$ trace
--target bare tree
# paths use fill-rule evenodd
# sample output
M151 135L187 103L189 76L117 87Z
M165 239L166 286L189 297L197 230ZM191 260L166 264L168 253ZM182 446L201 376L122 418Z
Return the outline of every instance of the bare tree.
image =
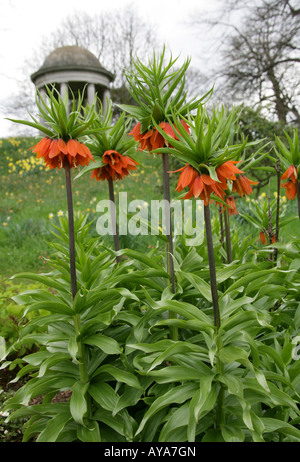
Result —
M10 98L5 111L15 117L23 117L26 113L34 111L34 87L30 80L30 75L40 67L48 54L58 47L69 45L76 45L84 47L93 53L99 60L102 65L115 75L115 79L112 85L112 94L119 102L128 103L129 95L125 87L124 70L132 65L132 61L137 54L142 58L153 53L153 49L157 47L155 26L150 23L146 23L135 13L134 9L127 6L117 12L101 13L97 15L92 15L79 11L65 18L54 33L40 41L37 49L32 51L32 55L28 56L20 73L18 86L21 90L15 96Z
M251 105L257 104L261 107L265 107L270 111L283 123L292 122L300 124L300 84L299 80L300 46L300 24L299 19L300 9L295 6L296 2L292 0L254 0L250 2L245 2L241 0L228 0L222 11L222 15L214 18L206 16L205 22L211 26L217 26L224 32L221 41L221 58L220 65L214 75L222 84L223 95L229 99L238 102L246 102Z

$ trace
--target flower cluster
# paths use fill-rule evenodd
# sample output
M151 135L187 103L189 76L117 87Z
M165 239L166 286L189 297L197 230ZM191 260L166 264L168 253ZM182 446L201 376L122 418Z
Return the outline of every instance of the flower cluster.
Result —
M66 160L67 159L71 168L77 167L79 165L84 166L89 164L90 160L94 161L94 160L89 149L85 144L73 139L68 140L67 142L62 139L51 139L48 137L44 137L34 146L30 148L30 149L37 154L37 158L44 158L44 161L47 167L51 169L56 168L60 169L62 167L64 168Z
M235 200L233 196L229 195L230 196L227 196L225 201L228 206L228 210L229 216L235 215L239 213L236 206ZM225 205L223 208L224 211L225 207Z
M265 231L261 231L259 234L259 238L263 246L264 245L267 243L266 233ZM276 237L273 233L273 236L271 238L272 243L275 243L276 241Z
M31 156L14 161L13 159L9 158L10 162L8 164L8 173L17 173L22 176L24 174L37 172L44 169L41 163L41 160L36 158L35 156L31 155Z
M133 136L135 140L139 142L139 150L143 151L147 150L151 152L156 149L158 149L168 145L168 143L159 131L155 127L141 134L141 124L142 123L138 122L129 134ZM158 125L164 132L172 138L176 140L179 140L169 122L162 122ZM180 120L181 123L185 130L189 133L189 128L184 120Z
M236 167L237 161L227 161L216 168L216 172L218 180L213 179L210 175L198 172L197 170L190 165L186 165L180 170L181 172L176 189L178 192L182 191L185 187L189 187L189 192L185 195L183 199L188 199L192 197L199 198L204 201L204 206L209 204L211 194L214 194L222 200L224 199L228 185L227 181L232 182L232 191L237 193L242 197L253 192L250 184L258 184L243 175L244 172ZM231 209L231 213L237 213L234 199L232 196L227 196L226 201ZM236 174L240 174L237 178Z
M114 150L109 150L104 152L103 157L104 166L94 169L92 173L91 179L95 178L97 181L102 180L107 180L111 179L114 180L118 179L120 180L124 177L128 175L130 170L136 170L137 162L129 157L130 156L123 155L118 152Z
M297 194L297 167L293 165L291 165L284 173L281 178L283 180L288 180L284 183L281 183L281 187L285 188L286 190L286 195L289 200L295 199L295 198Z

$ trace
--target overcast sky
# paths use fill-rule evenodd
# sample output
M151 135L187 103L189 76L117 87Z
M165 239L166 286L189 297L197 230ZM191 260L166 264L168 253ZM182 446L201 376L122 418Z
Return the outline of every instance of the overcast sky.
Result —
M16 93L18 78L25 59L32 55L32 51L38 49L39 40L54 32L63 18L75 12L83 11L89 14L98 14L102 11L109 11L124 7L128 4L134 6L138 14L146 20L150 18L151 23L155 25L160 39L171 49L174 56L181 55L183 59L191 55L193 65L197 66L200 58L208 44L199 34L195 34L195 29L190 27L191 14L197 11L201 12L216 8L217 0L156 0L147 1L143 0L50 0L46 2L39 0L0 0L1 11L0 16L0 101L0 137L11 135L11 122L3 120L7 115L5 111L5 100L12 94Z

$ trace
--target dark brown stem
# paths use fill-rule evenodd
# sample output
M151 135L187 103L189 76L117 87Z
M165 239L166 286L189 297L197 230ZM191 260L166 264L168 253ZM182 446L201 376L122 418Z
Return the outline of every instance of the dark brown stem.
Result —
M219 307L217 286L216 273L214 252L213 243L210 214L209 204L206 206L204 206L204 212L205 224L206 236L208 255L209 266L211 291L214 315L214 324L217 328L218 331L220 327L220 314Z
M163 173L164 191L165 207L166 233L168 240L168 267L171 283L172 292L175 293L175 279L173 257L173 245L172 228L170 206L170 192L169 173L168 175L169 167L169 155L164 153L163 156Z
M111 177L108 181L109 191L109 196L111 203L111 215L113 234L115 251L117 252L120 250L119 235L117 222L116 217L116 211L115 202L114 189L113 180ZM117 262L120 263L122 259L121 260L121 256L117 255L116 258Z
M267 232L269 239L269 244L272 244L273 229L272 225L272 221L271 204L270 206L271 200L271 196L270 183L270 179L269 182L269 187L268 204L268 228Z
M69 235L69 252L70 266L71 286L72 298L74 299L76 295L77 291L76 265L75 260L75 249L74 226L74 216L73 211L72 190L70 168L70 164L66 158L65 167L65 172L66 186L68 209L68 213Z
M272 221L271 202L271 198L270 179L269 181L269 185L268 204L268 227L267 234L269 238L269 244L272 244L273 238L273 230ZM273 261L275 254L275 249L271 252L270 257L270 261Z
M277 182L277 194L276 213L276 229L275 234L276 242L278 241L279 235L279 224L280 204L280 184L281 180L280 173L280 160L278 159L276 168Z
M275 238L275 242L278 242L279 236L279 225L280 205L280 184L281 180L280 173L280 161L278 158L276 166L277 187L277 192L276 211L276 221ZM278 254L278 250L279 249L275 248L274 253L274 261L276 262Z
M224 227L223 216L222 209L223 208L219 207L219 213L220 231L220 240L222 247L224 250L225 252L224 235ZM225 259L223 255L222 258L223 263L225 263Z
M170 205L170 196L169 169L169 155L164 153L163 155L163 176L164 188L165 210L165 219L166 233L168 240L168 270L170 278L171 283L171 287L172 293L175 293L175 277L173 257L173 246L172 227ZM170 338L175 341L179 340L178 339L178 328L175 326L170 326ZM169 311L169 319L176 319L177 315Z
M225 226L226 244L227 260L227 264L230 264L232 261L232 257L231 238L230 228L229 215L228 209L226 206L224 213Z

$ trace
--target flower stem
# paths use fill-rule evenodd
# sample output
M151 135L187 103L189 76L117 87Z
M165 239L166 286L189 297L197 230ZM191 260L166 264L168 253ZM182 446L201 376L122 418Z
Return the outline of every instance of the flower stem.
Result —
M74 220L71 181L70 166L69 162L66 158L64 167L65 169L66 187L68 207L69 238L70 267L71 285L72 297L74 301L77 291L76 267L75 254ZM82 383L87 383L89 380L87 369L87 361L86 354L87 352L84 345L81 340L77 340L78 353L79 373L80 379ZM76 339L80 336L80 315L75 313L74 318L74 326ZM91 413L91 408L88 399L87 401L88 411L89 417Z
M68 209L69 236L69 248L70 268L71 286L72 298L74 299L77 292L76 266L75 259L75 249L74 226L74 216L73 211L72 190L70 168L69 162L66 158L65 167L65 172L66 186Z
M276 222L275 239L277 243L279 236L279 225L280 205L280 179L281 181L280 174L280 161L278 158L276 166L277 187L277 192L276 211ZM275 251L277 250L276 248Z
M208 255L210 278L211 291L214 315L214 324L219 331L220 323L220 316L218 296L216 274L215 261L213 243L213 239L212 234L210 213L209 204L204 206L204 212L205 224L206 236Z
M169 173L168 175L169 167L169 155L165 153L162 154L163 162L163 175L164 191L165 207L166 233L168 240L168 271L170 276L171 286L172 293L175 293L175 277L173 257L173 246L172 227L170 205L170 192ZM175 327L171 327L171 336L172 340L178 340L178 329ZM169 319L177 318L177 316L169 312Z
M114 242L115 251L117 252L120 250L119 235L118 227L116 217L116 213L115 200L114 189L113 180L111 177L108 181L109 192L109 196L111 203L111 216L113 232ZM119 264L121 261L121 256L117 255L116 259Z
M224 227L223 218L222 209L223 208L219 207L219 213L220 231L220 239L221 245L225 252L224 235ZM223 263L225 263L225 259L223 255L222 258Z
M88 383L89 379L86 366L87 364L86 355L86 351L84 345L81 341L77 341L78 351L78 356L77 354L79 364L79 368L80 378L83 383ZM74 325L76 338L80 336L81 331L81 327L80 316L77 312L74 317Z
M232 261L232 255L231 240L230 225L228 208L226 207L224 211L225 230L226 240L226 244L227 260L227 264L230 264Z
M169 176L168 172L169 168L169 155L164 153L163 156L163 171L164 193L165 205L166 233L168 240L168 248L169 252L168 261L168 265L172 288L172 292L175 293L175 280L173 259L172 257L173 253L173 249L172 226L171 222L170 201L170 191Z
M219 428L224 422L224 389L223 384L220 384L220 389L218 394L216 410L216 427ZM218 374L222 375L224 372L224 365L218 356L216 359L216 370Z
M277 186L277 191L276 210L276 216L275 235L275 242L278 242L279 234L279 225L280 205L280 182L281 178L280 177L280 161L278 158L277 162L275 170L276 170ZM278 254L278 250L276 247L274 250L274 262L276 262Z

